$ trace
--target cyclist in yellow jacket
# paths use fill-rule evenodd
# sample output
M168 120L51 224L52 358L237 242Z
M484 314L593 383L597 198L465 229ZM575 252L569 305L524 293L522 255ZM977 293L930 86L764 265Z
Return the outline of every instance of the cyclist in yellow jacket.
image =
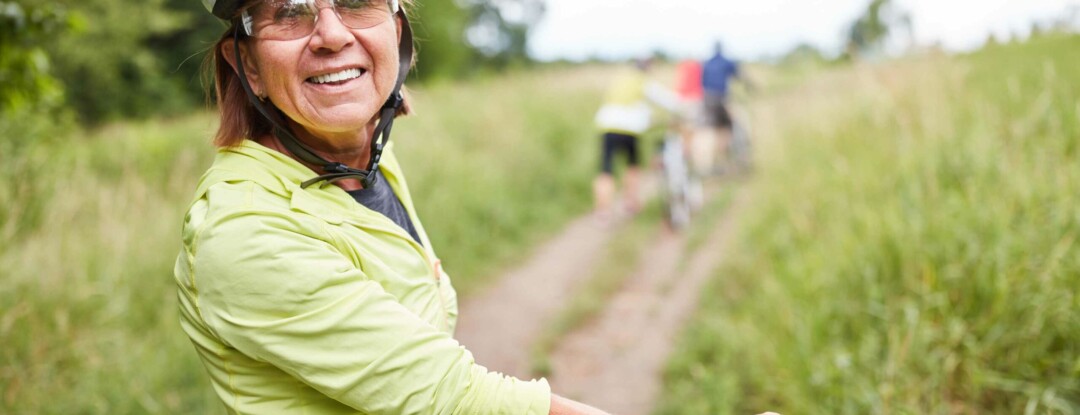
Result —
M611 215L613 210L612 201L616 191L614 172L614 159L620 153L625 153L628 164L622 194L626 210L631 214L637 212L641 205L639 192L640 174L640 136L648 130L652 124L652 105L658 105L671 111L675 111L678 105L677 100L670 91L655 82L649 80L647 75L651 65L650 58L636 61L634 70L624 71L614 78L605 97L604 103L596 114L595 121L602 134L601 160L600 173L593 182L596 213L603 217Z
M546 380L524 381L493 373L475 363L471 354L452 338L457 309L455 292L416 214L407 185L388 142L394 119L409 112L400 90L413 58L412 36L404 8L397 0L346 1L342 0L202 0L207 9L232 25L213 48L216 86L221 122L215 141L221 150L201 181L184 220L182 248L175 269L182 328L190 338L229 414L603 414L594 408L552 395Z

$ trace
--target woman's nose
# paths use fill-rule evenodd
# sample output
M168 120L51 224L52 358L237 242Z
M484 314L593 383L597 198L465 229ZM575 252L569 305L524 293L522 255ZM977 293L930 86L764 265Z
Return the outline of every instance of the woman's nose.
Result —
M316 49L326 49L334 51L338 51L352 42L354 38L353 34L349 27L345 26L332 7L320 7L318 10L318 18L315 24L311 42L311 46Z

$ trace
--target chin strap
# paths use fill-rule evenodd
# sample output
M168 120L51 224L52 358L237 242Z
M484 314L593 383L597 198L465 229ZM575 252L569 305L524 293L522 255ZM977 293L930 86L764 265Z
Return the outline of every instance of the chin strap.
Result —
M365 189L369 188L375 183L383 150L389 140L396 114L404 103L401 90L410 69L413 57L413 37L412 30L404 9L399 8L396 14L401 20L402 28L402 38L399 44L399 71L395 86L390 96L380 109L379 120L371 138L371 153L367 168L362 170L354 168L339 162L330 162L320 156L294 136L284 122L280 112L267 109L251 88L244 70L237 70L243 88L250 101L257 111L273 125L273 133L290 153L306 163L321 166L325 173L302 183L300 187L305 188L322 181L324 186L345 179L359 179ZM237 64L242 63L239 44L240 40L240 29L238 24L234 30L234 53Z

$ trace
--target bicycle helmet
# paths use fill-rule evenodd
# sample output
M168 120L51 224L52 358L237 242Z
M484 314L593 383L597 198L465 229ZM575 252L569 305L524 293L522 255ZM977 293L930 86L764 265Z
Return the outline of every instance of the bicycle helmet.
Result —
M304 162L322 167L325 173L302 183L301 187L306 188L316 183L324 182L324 186L342 179L359 179L364 188L369 188L374 182L383 150L389 140L395 116L405 103L401 90L412 64L414 51L412 29L406 13L398 0L388 0L392 11L401 21L402 26L399 47L399 71L395 86L387 101L381 106L379 121L371 139L371 155L366 169L357 169L338 162L331 162L318 155L296 137L282 120L263 104L253 91L243 70L236 71L249 101L260 114L268 120L273 127L273 133L290 152ZM234 21L234 51L236 62L242 62L239 44L242 37L241 25L237 20L237 13L245 0L202 0L203 5L215 16L226 21Z

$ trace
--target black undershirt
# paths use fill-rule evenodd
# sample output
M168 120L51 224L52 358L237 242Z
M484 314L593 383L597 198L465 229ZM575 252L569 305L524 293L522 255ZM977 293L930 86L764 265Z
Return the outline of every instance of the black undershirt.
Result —
M376 170L376 181L370 189L347 191L358 203L374 211L382 214L407 231L416 242L422 245L420 238L406 210L381 171Z

